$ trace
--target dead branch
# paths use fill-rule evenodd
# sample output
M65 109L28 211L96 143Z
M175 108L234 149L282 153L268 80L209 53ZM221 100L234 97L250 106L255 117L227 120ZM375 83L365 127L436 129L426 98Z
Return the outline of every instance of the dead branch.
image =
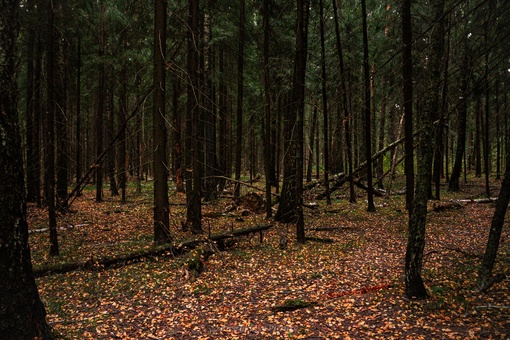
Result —
M200 239L194 239L183 242L179 244L168 244L154 247L148 250L142 250L128 254L112 257L104 257L96 259L92 257L88 261L75 263L71 263L57 264L45 266L39 269L34 270L34 277L42 277L53 274L65 273L81 269L97 270L101 270L112 267L119 267L130 264L141 262L147 259L169 256L173 256L183 254L197 247L201 244L212 241L216 243L220 241L235 237L242 236L264 231L272 227L272 224L264 224L244 229L238 230L228 233L212 235L211 237L204 237Z

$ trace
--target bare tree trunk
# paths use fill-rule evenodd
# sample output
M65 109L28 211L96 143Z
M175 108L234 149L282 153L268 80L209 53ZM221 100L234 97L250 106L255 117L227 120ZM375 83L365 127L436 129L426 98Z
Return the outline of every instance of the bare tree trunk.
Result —
M55 116L56 106L55 87L56 77L55 73L56 57L56 51L55 14L53 4L49 3L47 8L48 14L47 49L47 60L46 64L47 76L47 108L45 132L46 137L45 140L45 197L48 208L50 243L49 256L57 256L59 252L55 206Z
M329 133L328 114L327 96L326 61L325 45L324 30L324 19L325 21L323 10L323 0L320 0L319 3L320 18L321 52L321 83L322 93L323 115L324 154L324 182L327 204L331 204L331 197L329 187L329 138L328 131Z
M103 0L100 0L100 32L99 36L100 40L99 53L99 75L98 98L98 106L95 119L96 147L96 159L103 152L103 122L105 102L105 72L103 59L105 52L104 16L105 8ZM99 164L96 164L96 202L101 202L103 199L102 195L103 179L103 170L100 162Z
M0 336L5 339L55 339L46 320L46 312L39 295L33 273L28 242L28 226L26 222L26 203L24 197L24 183L22 151L17 108L18 95L17 82L18 57L17 40L19 29L19 11L23 8L18 1L7 1L2 3L2 8L0 12L0 39L2 46L0 50L0 113L0 143L2 147L0 154L0 208L0 270L2 277L0 281L0 307L1 313Z
M237 111L236 134L236 147L235 176L236 181L234 194L235 198L240 196L240 185L242 162L242 144L243 122L243 100L244 86L243 82L244 64L245 22L245 0L240 0L239 38L238 59L238 78L237 83L238 87L237 102Z
M265 119L265 136L264 140L265 150L265 185L266 207L266 217L271 219L272 215L271 182L271 154L272 156L271 147L271 100L270 93L269 64L269 55L270 11L269 13L270 0L263 0L263 29L264 33L263 50L264 87L264 97Z
M154 45L153 56L154 60L153 75L153 158L154 184L154 244L161 244L171 242L171 237L169 227L168 175L167 156L167 141L165 99L166 85L165 81L166 51L166 34L167 0L156 0L155 7L154 32Z
M479 291L484 291L490 288L494 281L492 277L492 272L495 262L499 246L502 230L504 224L505 216L510 199L510 155L507 149L506 162L506 168L504 178L496 204L496 208L492 220L490 231L484 256L479 268L476 286Z
M468 94L467 91L470 73L470 65L467 39L465 38L463 45L464 51L460 75L461 75L459 90L460 90L459 98L460 101L458 111L458 122L457 145L454 163L450 177L449 186L449 191L459 191L460 187L459 183L462 167L462 163L465 153L467 118L467 98Z
M201 222L202 217L201 210L201 200L200 193L201 189L200 166L200 150L198 150L199 142L199 87L197 71L199 60L198 42L200 35L198 31L199 27L199 0L190 0L189 5L189 14L188 57L188 74L189 78L187 92L187 105L188 115L186 123L187 136L186 151L186 165L187 169L186 184L187 214L187 220L186 225L194 233L199 233L203 232Z
M291 104L287 113L286 140L285 144L286 146L284 165L284 180L280 203L277 212L275 216L275 220L287 223L295 223L297 240L300 244L305 242L303 209L302 205L303 175L303 126L305 83L307 48L307 41L309 10L309 2L306 0L297 0L297 21L296 44L296 55L294 71L295 72L291 99Z
M424 94L423 106L418 112L419 132L418 167L416 188L412 211L410 215L405 267L405 279L406 289L405 293L408 298L416 298L420 299L428 297L421 275L423 264L423 252L425 245L425 234L426 228L427 206L432 175L432 162L434 150L434 122L440 109L439 92L438 84L440 84L442 59L444 50L444 33L443 16L444 0L433 0L431 4L432 17L435 28L431 35L428 48L429 52L428 68L430 89ZM408 21L410 13L410 3L405 0L404 5L403 15Z
M365 0L361 0L362 9L363 31L363 40L364 60L363 67L364 71L365 101L364 115L365 129L365 155L367 163L367 188L368 202L367 211L371 212L375 211L373 188L373 180L372 161L371 157L372 155L371 118L372 115L371 110L370 72L369 57L368 42L367 21L366 2Z
M413 42L411 16L411 5L410 0L403 0L403 7L402 19L403 41L404 48L403 53L403 84L404 106L404 117L405 157L404 164L406 180L406 208L410 214L412 211L414 196L414 164L413 121L413 71L412 48Z
M333 4L335 25L335 32L337 49L339 61L341 79L342 97L342 106L344 114L344 125L345 137L348 160L348 172L352 174L353 168L353 154L351 136L351 116L349 112L345 70L344 67L343 54L340 36L339 24L337 7L336 0L332 0ZM352 176L349 180L350 195L349 202L354 203L356 202L353 179Z

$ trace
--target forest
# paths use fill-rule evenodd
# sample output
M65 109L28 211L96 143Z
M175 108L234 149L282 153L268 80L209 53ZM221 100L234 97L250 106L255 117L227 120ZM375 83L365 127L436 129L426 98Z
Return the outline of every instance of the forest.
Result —
M6 0L0 2L0 302L0 339L505 339L510 337L510 229L506 214L510 201L510 140L508 95L510 68L510 2L504 0L354 1L330 0L91 0L73 1Z

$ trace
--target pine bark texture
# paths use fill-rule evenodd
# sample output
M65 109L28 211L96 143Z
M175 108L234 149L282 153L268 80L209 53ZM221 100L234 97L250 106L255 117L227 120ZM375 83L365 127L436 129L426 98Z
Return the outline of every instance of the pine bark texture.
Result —
M16 74L18 59L16 44L19 28L19 14L20 6L19 1L1 1L0 2L0 50L0 116L0 141L2 148L0 155L0 214L0 271L2 278L0 282L0 339L24 339L31 340L35 338L50 339L54 338L49 327L46 322L44 307L40 299L33 274L28 243L28 227L26 221L26 207L24 195L24 181L21 148L21 141L17 119L17 95Z

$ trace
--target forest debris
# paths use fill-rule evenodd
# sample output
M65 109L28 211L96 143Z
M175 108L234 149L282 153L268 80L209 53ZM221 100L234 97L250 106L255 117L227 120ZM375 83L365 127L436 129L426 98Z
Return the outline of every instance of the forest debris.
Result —
M435 202L434 201L432 210L436 212L438 212L455 209L462 209L463 207L463 205L457 201L449 201L447 202L441 202L437 203Z
M318 303L314 302L310 302L299 299L286 299L283 304L271 307L271 309L275 312L284 312L293 311L299 309L310 307L318 305Z
M352 228L353 227L341 226L332 226L330 227L320 227L308 228L305 230L310 231L330 231L347 230L351 230Z
M70 263L63 263L45 266L34 270L34 275L36 278L54 274L58 274L65 273L81 269L103 269L111 267L116 267L141 262L149 258L155 258L163 256L172 256L185 253L195 248L209 240L216 243L220 241L239 236L249 235L257 232L261 233L273 226L270 224L264 224L248 228L237 230L227 234L220 234L212 235L208 238L204 237L201 239L194 239L183 242L177 245L173 244L168 244L154 247L150 249L114 257L105 257L96 259L92 257L86 261Z
M480 305L475 307L475 310L490 309L501 309L506 310L510 309L510 306L502 305L496 305L488 303L485 305Z

